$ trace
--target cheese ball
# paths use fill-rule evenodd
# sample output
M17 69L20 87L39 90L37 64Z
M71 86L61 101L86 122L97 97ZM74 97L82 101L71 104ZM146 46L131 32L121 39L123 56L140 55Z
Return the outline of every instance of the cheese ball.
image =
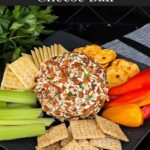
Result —
M98 63L91 58L81 53L74 52L66 55L55 57L48 61L43 64L42 65L38 74L35 79L36 85L35 90L37 98L40 102L42 106L43 111L44 111L49 115L54 117L62 121L72 119L83 119L88 117L93 116L98 113L103 106L106 100L108 102L108 85L106 80L106 76L104 70L100 67Z

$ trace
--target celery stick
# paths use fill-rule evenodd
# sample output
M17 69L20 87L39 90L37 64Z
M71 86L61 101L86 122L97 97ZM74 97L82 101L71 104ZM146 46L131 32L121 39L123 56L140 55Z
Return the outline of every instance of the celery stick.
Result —
M32 105L36 104L36 102L35 93L28 91L14 91L0 90L0 101L7 102L15 103L26 104L34 104Z
M6 102L1 102L0 100L0 109L2 107L6 107L7 106Z
M30 125L14 126L0 126L0 141L9 140L17 139L21 138L34 137L44 134L45 134L45 125L43 124L35 124L37 125L33 124L35 125Z
M42 113L42 109L40 108L29 108L15 109L11 109L7 108L9 109L5 108L7 109L0 109L0 119L4 120L8 120L6 119L10 120L17 119L15 120L20 119L35 119L41 115Z
M9 108L16 107L36 107L36 105L24 104L12 103L7 103L7 105Z
M37 118L39 119L29 120L0 120L0 126L7 125L7 126L20 125L35 124L44 124L45 126L49 126L53 123L54 119L50 118Z
M1 107L0 109L9 109L7 110L12 109L28 109L33 107L27 106L20 106L22 107L17 106L19 107Z

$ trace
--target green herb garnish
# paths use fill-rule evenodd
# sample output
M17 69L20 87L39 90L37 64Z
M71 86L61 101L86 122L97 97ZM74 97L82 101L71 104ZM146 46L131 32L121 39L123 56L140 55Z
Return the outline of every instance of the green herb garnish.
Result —
M51 78L49 77L47 77L47 80L51 80Z
M71 73L69 71L68 76L69 78Z
M73 96L73 93L72 92L68 92L68 96Z
M81 85L78 86L83 90L85 88Z
M86 73L84 73L84 78L89 78L90 76L90 74Z
M91 100L91 102L95 102L95 100Z
M19 57L22 52L26 52L35 46L38 46L42 44L40 38L38 37L42 34L50 34L54 31L50 30L47 30L45 25L54 22L58 17L51 14L53 9L49 6L45 8L44 8L37 6L15 6L11 8L4 6L0 6L0 50L1 48L0 54L0 58L4 60L5 62L6 63L12 61L13 61Z

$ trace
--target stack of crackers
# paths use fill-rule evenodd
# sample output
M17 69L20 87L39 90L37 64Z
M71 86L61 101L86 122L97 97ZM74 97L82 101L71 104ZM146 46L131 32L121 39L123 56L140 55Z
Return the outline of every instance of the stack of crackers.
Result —
M37 67L38 69L42 63L47 61L51 59L53 57L57 56L61 56L65 53L68 53L68 49L67 51L62 45L58 44L53 44L55 45L51 45L50 47L45 46L37 48L34 48L34 50L31 50L31 55L32 53L33 60Z
M5 70L2 81L1 85L1 89L4 90L24 90L31 89L33 88L35 84L34 82L34 78L38 72L39 69L41 64L46 61L50 60L52 57L57 56L62 56L63 54L68 52L62 45L58 44L55 44L49 47L43 46L44 47L34 48L35 49L30 51L32 55L24 53L22 53L22 57L21 57L15 61L10 64L7 64Z
M123 141L127 142L129 141L125 134L122 131L118 124L115 123L103 118L99 116L95 116L95 119L91 120L90 119L86 120L71 120L70 123L70 127L69 125L68 129L64 123L50 128L45 135L40 136L37 140L38 144L36 148L38 150L100 150L104 149L113 150L120 150L122 149L120 140Z
M2 81L1 85L1 89L4 90L22 90L29 89L33 88L35 84L34 82L34 78L38 72L38 70L36 66L33 61L32 61L30 57L26 56L23 56L18 59L10 64L7 64L5 70Z
M107 69L106 72L107 70L107 79L111 87L119 86L120 85L126 82L131 78L140 72L140 70L137 64L128 61L123 59L115 59Z
M115 59L117 58L117 54L115 51L108 49L101 49L103 48L97 45L88 45L84 47L77 48L73 51L77 52L81 52L89 56L98 61L101 67L102 68L106 70L107 78L108 82L110 86L111 87L115 87L120 85L124 83L134 76L138 73L140 72L140 70L137 64L128 61L124 59Z
M87 45L84 47L77 48L73 51L77 52L81 52L87 55L88 56L89 56L98 61L100 65L103 69L107 68L113 60L115 60L117 56L116 52L112 51L114 50L106 49L101 49L103 48L98 45Z

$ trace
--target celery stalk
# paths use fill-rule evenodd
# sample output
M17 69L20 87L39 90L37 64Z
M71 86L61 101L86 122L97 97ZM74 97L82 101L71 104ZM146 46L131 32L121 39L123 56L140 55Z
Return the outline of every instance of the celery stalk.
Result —
M0 120L0 126L6 125L9 126L20 125L35 124L44 124L45 126L49 126L53 123L54 119L50 118L37 118L39 119L29 120Z
M41 115L42 113L42 109L40 108L27 108L17 109L19 108L15 109L11 109L7 108L9 109L5 108L7 109L0 109L0 119L5 120L12 120L16 119L14 120L21 119L35 119Z
M2 107L6 107L7 106L6 102L1 102L0 100L0 109Z
M0 109L9 109L7 110L12 109L28 109L33 107L27 106L19 106L21 107L17 106L19 107L1 107Z
M34 93L30 91L14 91L0 90L0 101L7 102L16 103L25 104L29 104L33 105L37 103L36 102L35 93Z
M45 125L43 124L35 124L37 125L33 124L35 125L30 125L14 126L0 126L0 141L9 140L17 139L21 138L34 137L44 134L45 134Z
M13 108L18 107L35 107L37 105L24 104L12 103L7 103L7 106L10 108L12 108L15 107Z

